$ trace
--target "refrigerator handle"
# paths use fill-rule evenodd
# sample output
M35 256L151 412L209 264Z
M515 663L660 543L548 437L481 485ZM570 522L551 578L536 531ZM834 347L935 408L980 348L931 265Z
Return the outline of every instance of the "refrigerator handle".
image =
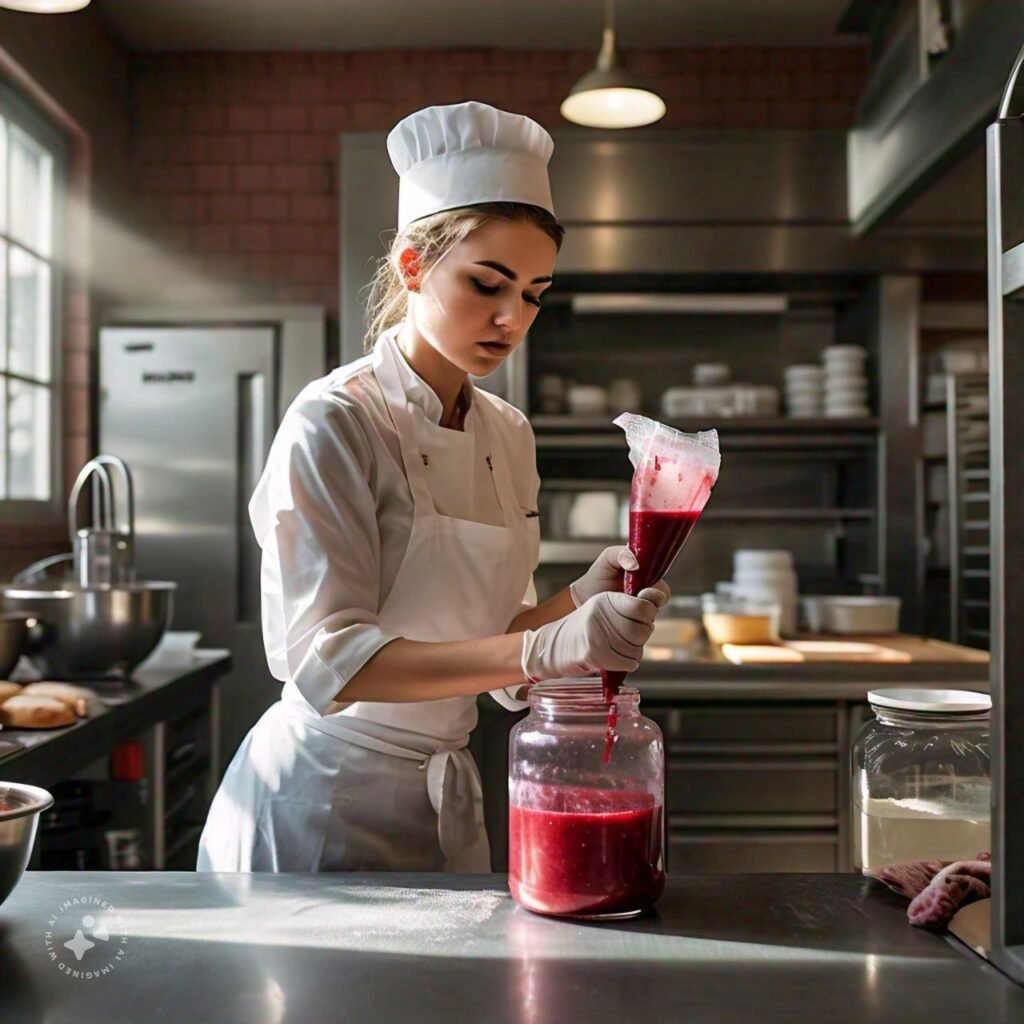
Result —
M256 487L265 462L267 446L266 419L267 415L265 377L260 371L238 375L237 414L237 453L236 546L237 571L236 576L236 622L257 625L260 617L260 549L253 536L248 515L248 502Z

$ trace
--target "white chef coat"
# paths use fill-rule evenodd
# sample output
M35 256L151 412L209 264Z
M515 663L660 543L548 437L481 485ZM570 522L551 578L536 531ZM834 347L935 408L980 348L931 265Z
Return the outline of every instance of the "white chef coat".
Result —
M398 434L375 378L371 354L307 385L288 409L275 438L264 472L249 504L250 517L261 549L262 625L268 664L275 679L291 680L314 709L328 715L348 706L332 699L379 649L395 638L379 629L376 612L388 595L406 551L412 525L413 501L403 468ZM488 401L499 414L497 437L509 466L517 500L524 513L536 512L540 482L536 468L535 441L528 420L512 406L467 384L470 406L462 432L439 426L443 405L434 390L408 365L395 342L401 384L411 404L423 414L413 421L431 496L438 514L485 523L502 522L473 401ZM504 706L515 711L527 706L513 697L518 685L491 694ZM537 604L532 578L522 602L524 610ZM392 343L399 329L387 333Z
M471 390L466 430L480 436L473 457L481 453L501 514L501 524L486 524L438 513L428 483L429 453L418 448L417 435L430 439L435 428L407 388L418 391L392 334L379 339L367 371L365 359L302 395L286 418L254 502L253 521L265 550L274 534L277 609L286 616L276 634L282 670L290 671L280 701L267 710L239 747L217 792L200 843L198 870L426 870L487 871L489 860L479 773L465 746L477 717L474 697L403 703L333 703L332 697L371 654L393 636L442 641L491 635L504 629L517 612L538 556L540 530L523 496L536 496L535 471L528 488L513 480L513 453L530 429L521 416L496 397ZM378 564L391 538L381 512L394 509L396 495L380 490L388 454L386 425L372 412L382 397L412 500L412 520L390 591L372 605L365 595L381 593ZM359 590L357 603L330 578L336 567L351 561L375 574L348 573L344 578ZM320 606L320 617L311 620L306 606L325 592L338 604ZM371 517L341 528L354 508ZM340 639L355 637L355 657ZM340 539L366 547L336 547Z

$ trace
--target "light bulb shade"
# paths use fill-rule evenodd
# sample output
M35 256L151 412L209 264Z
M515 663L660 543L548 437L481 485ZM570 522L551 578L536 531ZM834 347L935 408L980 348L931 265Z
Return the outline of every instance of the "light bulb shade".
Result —
M657 121L666 113L666 106L660 96L645 88L619 66L606 69L596 68L582 76L574 85L560 107L561 114L568 120L587 127L615 129L643 126Z
M83 9L89 4L91 0L0 0L0 7L22 12L52 14L67 13Z

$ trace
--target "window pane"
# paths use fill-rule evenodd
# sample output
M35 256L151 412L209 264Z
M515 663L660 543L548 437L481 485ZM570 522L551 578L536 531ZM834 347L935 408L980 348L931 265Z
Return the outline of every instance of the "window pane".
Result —
M53 162L51 156L29 137L12 125L9 129L9 151L11 210L11 235L45 256L51 255L51 234L53 194Z
M8 169L7 146L7 122L0 116L0 231L5 231L7 227L7 185Z
M10 312L10 336L8 367L11 372L49 382L51 370L51 275L49 265L12 244L10 248L10 277L9 290Z
M48 500L50 493L50 393L47 387L8 379L7 427L8 441L7 461L8 473L8 498Z

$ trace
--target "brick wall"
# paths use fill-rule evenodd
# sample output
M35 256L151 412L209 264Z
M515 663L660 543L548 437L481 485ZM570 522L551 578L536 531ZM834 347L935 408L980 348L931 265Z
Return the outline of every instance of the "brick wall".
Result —
M354 53L184 54L137 56L132 67L134 181L154 243L179 256L176 281L163 269L145 277L144 298L197 294L228 301L250 299L322 303L336 314L338 297L337 157L339 132L350 130L384 130L421 105L474 98L532 116L551 130L565 125L557 106L575 79L594 63L594 51L513 51L469 50ZM657 127L843 129L849 126L867 67L862 49L743 49L629 51L628 64L646 76L667 101L668 114Z

